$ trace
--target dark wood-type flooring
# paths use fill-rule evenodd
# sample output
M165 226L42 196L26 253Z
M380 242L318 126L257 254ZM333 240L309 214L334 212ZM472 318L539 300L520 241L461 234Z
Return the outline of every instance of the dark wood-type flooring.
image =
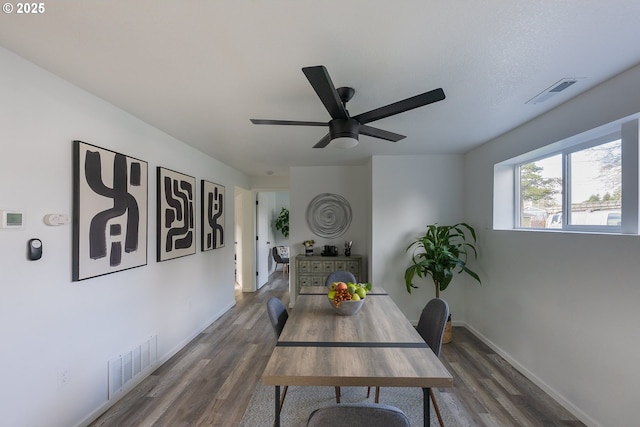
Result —
M172 427L185 426L238 426L274 346L275 339L266 311L266 300L273 295L289 303L288 285L279 271L271 275L271 281L256 293L236 292L237 304L200 334L195 339L92 423L90 427L136 426ZM456 327L453 332L453 342L443 346L441 358L454 377L454 388L440 390L439 405L448 405L449 410L455 413L461 424L483 426L585 426L583 424L464 328ZM265 420L265 426L270 425L270 420ZM383 388L381 401L385 402Z

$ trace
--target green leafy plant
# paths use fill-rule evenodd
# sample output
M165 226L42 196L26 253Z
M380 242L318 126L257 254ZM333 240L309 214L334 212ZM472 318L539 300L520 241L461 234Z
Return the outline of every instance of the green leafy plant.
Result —
M289 210L283 206L279 215L275 221L275 228L280 231L285 237L289 237Z
M444 291L452 281L455 270L459 273L465 272L481 284L480 277L466 266L468 252L473 252L474 258L478 255L475 247L476 239L476 234L474 229L466 223L459 223L451 226L440 226L436 224L428 225L426 233L415 240L406 248L406 252L412 251L412 263L406 270L404 275L407 292L411 293L412 288L419 288L413 284L414 277L424 278L430 275L435 285L436 298L439 298L440 291Z

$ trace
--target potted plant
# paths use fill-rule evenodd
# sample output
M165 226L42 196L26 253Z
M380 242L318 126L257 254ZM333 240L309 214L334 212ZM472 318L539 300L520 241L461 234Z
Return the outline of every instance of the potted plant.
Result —
M415 240L406 248L406 252L412 250L411 264L406 270L404 275L407 292L411 293L412 288L419 288L413 284L414 277L424 278L430 275L435 286L435 297L440 298L440 292L445 290L452 280L455 272L466 273L480 283L480 278L476 273L467 267L467 257L469 251L473 253L474 259L478 255L475 247L476 239L475 230L469 225L465 223L459 223L454 225L440 225L436 224L428 225L426 233ZM449 317L443 342L451 342L451 323Z
M289 210L283 206L279 215L275 221L275 228L280 231L284 237L288 238L289 234Z

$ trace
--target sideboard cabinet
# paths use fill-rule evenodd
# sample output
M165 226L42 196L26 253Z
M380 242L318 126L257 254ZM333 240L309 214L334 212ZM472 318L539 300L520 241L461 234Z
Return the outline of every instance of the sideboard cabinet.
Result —
M295 260L296 274L296 292L299 293L301 286L324 286L327 278L330 273L334 271L341 270L348 271L354 274L358 282L366 282L366 276L362 255L340 256L321 256L317 255L311 256L301 255L297 255Z

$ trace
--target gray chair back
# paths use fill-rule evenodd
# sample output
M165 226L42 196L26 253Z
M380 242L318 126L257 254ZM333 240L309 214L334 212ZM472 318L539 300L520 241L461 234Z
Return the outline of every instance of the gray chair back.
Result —
M288 313L285 306L278 298L274 297L270 297L267 303L267 309L270 321L274 330L277 339L279 337L283 329L288 318Z
M272 255L274 259L277 263L283 263L281 264L289 263L289 258L285 258L281 257L279 252L278 250L278 246L274 246L272 249Z
M331 273L327 278L325 282L325 286L328 287L334 282L356 282L356 278L351 272L347 271L338 270Z
M317 409L312 412L308 419L307 427L325 427L329 426L334 427L411 427L410 423L405 413L398 408L390 405L365 403L347 404L341 404Z
M438 298L434 298L427 303L421 314L417 327L418 332L436 355L439 357L441 350L444 331L449 315L449 307L445 300Z

